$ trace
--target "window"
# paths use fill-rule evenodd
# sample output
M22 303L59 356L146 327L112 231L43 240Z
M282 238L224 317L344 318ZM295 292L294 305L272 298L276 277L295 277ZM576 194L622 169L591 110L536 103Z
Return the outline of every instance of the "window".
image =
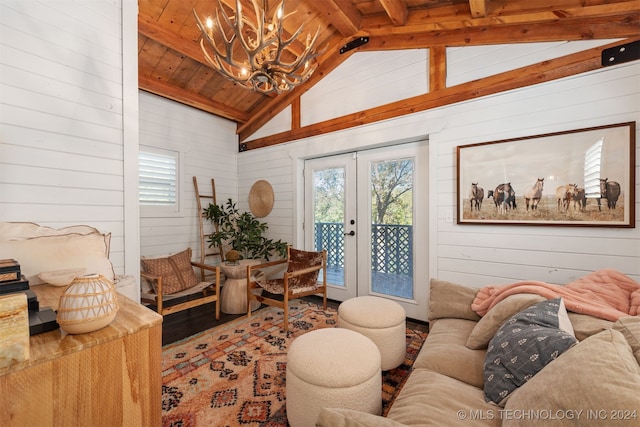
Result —
M180 179L180 156L178 152L145 147L141 147L139 153L139 200L141 216L148 217L176 216L181 214Z
M604 140L605 139L601 138L585 152L584 169L584 176L585 194L587 198L601 198L600 179L600 173Z

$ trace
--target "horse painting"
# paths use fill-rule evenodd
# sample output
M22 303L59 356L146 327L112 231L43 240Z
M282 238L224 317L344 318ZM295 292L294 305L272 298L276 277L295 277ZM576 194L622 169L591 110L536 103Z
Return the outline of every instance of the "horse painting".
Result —
M484 198L484 190L481 186L480 188L477 183L472 183L469 195L470 208L472 212L475 208L478 212L481 208L482 202Z
M531 207L531 210L536 210L541 199L543 190L544 182L544 178L538 178L536 182L533 186L525 191L524 196L526 206L526 210L529 211L529 207Z
M607 199L607 205L609 209L615 209L619 197L621 193L621 188L619 183L615 181L608 181L608 177L604 179L600 178L600 188L601 196L598 200L598 207L601 211L600 202L601 198Z

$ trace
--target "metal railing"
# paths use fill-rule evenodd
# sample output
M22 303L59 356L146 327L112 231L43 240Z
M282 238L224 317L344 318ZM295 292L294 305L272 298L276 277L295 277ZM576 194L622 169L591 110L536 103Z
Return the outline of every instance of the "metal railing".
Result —
M413 285L412 275L413 271L413 228L409 225L398 225L372 224L371 231L371 262L373 282L372 287L374 291L399 296L411 298ZM344 228L343 223L335 223L317 222L315 226L315 238L316 250L327 249L327 266L329 271L339 272L344 269Z

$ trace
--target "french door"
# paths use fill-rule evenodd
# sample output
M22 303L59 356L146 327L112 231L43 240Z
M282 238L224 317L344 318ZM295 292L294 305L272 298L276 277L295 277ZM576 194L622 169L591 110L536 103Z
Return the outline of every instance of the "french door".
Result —
M408 316L426 321L428 285L428 226L427 222L428 154L426 142L356 152L305 161L305 244L307 248L328 249L328 268L327 277L329 298L342 301L355 296L373 295L394 299L404 306Z

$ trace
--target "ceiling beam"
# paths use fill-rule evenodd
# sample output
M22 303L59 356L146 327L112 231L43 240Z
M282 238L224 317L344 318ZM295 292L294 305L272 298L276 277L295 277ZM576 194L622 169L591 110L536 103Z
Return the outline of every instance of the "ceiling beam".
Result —
M313 1L314 7L323 14L326 18L336 29L343 37L350 37L359 31L361 24L362 16L358 10L353 5L351 1L347 0L320 0L318 1Z
M406 24L408 13L408 9L406 3L400 0L378 0L381 4L394 25L397 26L401 26Z
M175 101L228 119L236 122L243 123L249 121L249 114L214 102L210 99L180 88L163 81L142 76L139 76L139 88L143 90Z
M469 5L471 13L471 18L482 18L487 16L487 6L488 0L469 0Z
M425 48L436 45L455 46L506 44L521 42L575 41L580 40L625 38L637 36L640 32L640 12L636 12L604 18L594 18L575 20L569 20L481 27L458 28L449 30L425 29L419 29L415 27L413 32L401 31L391 35L386 30L374 29L369 30L369 43L363 46L362 50L374 51Z
M342 130L367 124L373 123L473 99L571 76L602 68L601 55L603 50L635 41L640 40L637 36L630 39L594 48L509 71L481 79L457 85L359 112L270 136L245 142L246 150L256 149Z
M446 88L446 76L447 64L446 47L442 46L436 46L429 49L428 56L429 54L429 74L428 78L429 84L429 92L434 92Z

